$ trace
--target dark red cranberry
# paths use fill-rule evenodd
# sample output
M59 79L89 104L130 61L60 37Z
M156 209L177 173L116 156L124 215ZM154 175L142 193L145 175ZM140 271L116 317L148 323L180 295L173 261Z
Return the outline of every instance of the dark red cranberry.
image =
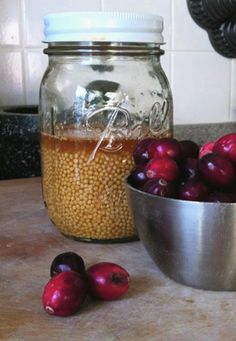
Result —
M181 155L181 148L179 143L176 139L170 138L161 138L154 141L149 145L148 149L149 155L151 159L154 158L169 157L175 160L179 159Z
M235 172L234 167L230 160L213 152L202 157L199 161L199 171L202 177L210 184L214 186L219 187L229 186L233 184L235 180Z
M85 272L85 265L83 260L82 257L77 254L73 252L67 252L60 254L55 257L51 264L50 271L50 273L51 277L52 277L62 272L74 270L73 271L80 273L82 276Z
M131 173L128 178L128 182L134 187L138 189L142 188L147 181L148 179L146 175L145 168L142 166L137 166Z
M234 189L231 191L226 193L230 196L230 199L232 203L236 203L236 190Z
M181 165L181 171L184 178L187 179L193 178L197 176L198 176L199 172L198 167L198 160L194 158L190 158L190 157L182 160Z
M233 162L235 162L236 160L236 133L233 133L225 135L216 141L213 148L213 152L217 153L223 156L224 156Z
M179 142L180 144L182 157L187 158L197 158L198 156L199 150L199 146L194 142L190 140L183 140Z
M215 142L212 141L208 142L202 145L199 151L199 155L198 158L200 159L204 156L210 153L212 153L213 147L214 147L214 143Z
M208 192L208 188L204 182L197 178L193 178L181 183L179 187L179 199L185 200L196 201L203 201L205 198Z
M166 197L175 197L175 186L173 183L162 178L158 179L149 180L144 186L142 191L159 196Z
M106 262L102 262L93 265L87 269L87 275L90 293L93 297L104 300L114 300L119 298L126 293L129 287L130 278L129 274L125 269L118 265L113 263Z
M62 272L49 280L44 289L42 300L44 308L47 313L51 315L62 316L69 316L77 312L82 304L86 296L86 291L85 284L81 276L77 272L71 271L65 271L67 272Z
M168 181L175 181L179 176L179 168L177 164L174 160L169 157L164 157L162 158L156 158L149 161L145 168L147 177L150 179L154 179L163 178Z
M215 191L210 193L206 196L205 201L210 202L227 203L228 203L232 202L232 198L230 194L228 193L217 191Z
M136 165L142 165L147 163L150 159L149 153L148 152L148 148L151 143L156 140L153 138L148 138L141 140L136 146L133 153L133 155L134 161Z

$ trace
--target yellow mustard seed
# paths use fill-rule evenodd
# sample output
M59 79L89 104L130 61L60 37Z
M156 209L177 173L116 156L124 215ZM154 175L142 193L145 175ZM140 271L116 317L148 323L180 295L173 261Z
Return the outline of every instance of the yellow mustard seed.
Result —
M125 140L121 141L123 146L122 150L110 152L104 150L104 148L99 148L93 160L89 161L91 155L96 146L97 141L91 140L81 140L77 138L59 138L42 133L41 137L41 144L43 183L43 187L44 199L47 205L49 217L60 230L63 234L86 240L109 240L130 239L135 238L137 234L132 221L129 210L125 193L124 179L129 173L133 166L132 153L137 140Z

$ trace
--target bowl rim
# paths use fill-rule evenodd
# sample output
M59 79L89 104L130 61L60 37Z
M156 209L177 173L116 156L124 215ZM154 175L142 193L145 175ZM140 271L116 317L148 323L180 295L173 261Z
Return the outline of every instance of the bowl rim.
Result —
M143 191L136 188L130 184L128 180L129 176L126 176L125 179L125 184L128 189L141 195L145 197L146 196L150 198L155 198L156 201L164 201L172 203L177 203L181 204L191 205L195 204L201 206L205 205L209 205L209 207L217 206L226 207L236 207L236 203L207 202L196 201L179 199L163 197L159 196L149 193Z

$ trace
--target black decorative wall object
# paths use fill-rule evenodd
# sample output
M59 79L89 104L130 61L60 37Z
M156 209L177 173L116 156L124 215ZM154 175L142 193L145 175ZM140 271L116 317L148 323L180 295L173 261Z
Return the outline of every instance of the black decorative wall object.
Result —
M198 25L207 30L209 38L215 50L222 55L229 58L236 58L236 0L187 0L189 11L193 19Z

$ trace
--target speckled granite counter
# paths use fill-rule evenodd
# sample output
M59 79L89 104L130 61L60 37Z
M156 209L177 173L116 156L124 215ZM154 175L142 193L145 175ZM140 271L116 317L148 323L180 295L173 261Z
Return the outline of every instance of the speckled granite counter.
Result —
M40 178L0 181L0 304L1 308L0 321L0 341L43 341L47 340L64 341L193 341L236 341L236 292L207 292L183 286L168 279L161 273L150 258L140 242L134 242L119 244L108 244L104 245L83 243L68 239L60 234L49 220L42 200ZM79 313L70 318L62 318L50 316L43 311L41 300L43 288L49 277L49 268L51 260L58 254L69 250L77 252L83 256L87 266L100 261L111 261L121 264L131 273L131 286L129 292L122 299L112 302L92 302L87 301Z
M174 135L178 140L189 139L193 140L194 141L200 145L205 142L212 140L213 141L222 136L225 134L229 133L236 132L236 122L223 122L221 123L198 124L180 125L176 125L174 128Z

